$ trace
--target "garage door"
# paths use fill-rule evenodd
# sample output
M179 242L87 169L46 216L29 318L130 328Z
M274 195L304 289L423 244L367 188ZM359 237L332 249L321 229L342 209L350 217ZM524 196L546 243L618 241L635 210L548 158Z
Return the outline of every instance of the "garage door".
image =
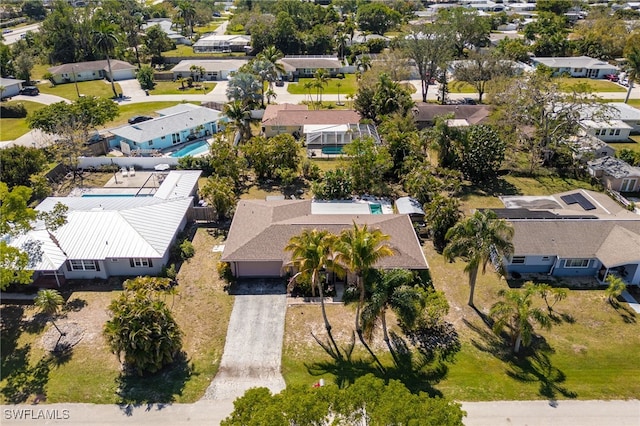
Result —
M271 262L237 262L237 277L280 277L282 273L282 261L273 261Z

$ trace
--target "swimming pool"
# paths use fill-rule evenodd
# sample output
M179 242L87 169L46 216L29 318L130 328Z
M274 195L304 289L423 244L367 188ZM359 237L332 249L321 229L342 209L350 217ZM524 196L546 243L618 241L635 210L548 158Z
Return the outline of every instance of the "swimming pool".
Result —
M383 214L382 207L382 205L380 204L375 204L371 203L370 202L369 207L371 214Z
M192 156L203 153L208 152L209 148L207 141L202 140L186 146L170 154L171 157L179 157Z

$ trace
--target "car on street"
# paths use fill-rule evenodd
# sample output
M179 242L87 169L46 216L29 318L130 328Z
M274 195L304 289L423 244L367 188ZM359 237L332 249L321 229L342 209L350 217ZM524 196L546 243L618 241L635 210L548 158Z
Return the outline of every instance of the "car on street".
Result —
M19 94L23 95L32 96L36 96L39 94L39 90L37 87L33 86L25 86L20 90Z
M152 117L144 116L135 116L128 119L128 122L130 125L135 124L142 122L147 121L152 119Z
M617 82L619 79L619 77L615 74L606 74L604 77L608 80L613 82Z

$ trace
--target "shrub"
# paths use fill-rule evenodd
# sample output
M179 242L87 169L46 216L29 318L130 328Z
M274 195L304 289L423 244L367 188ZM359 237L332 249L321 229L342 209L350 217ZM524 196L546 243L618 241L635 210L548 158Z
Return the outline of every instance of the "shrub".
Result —
M304 178L308 180L312 181L320 179L322 174L321 170L317 164L308 159L305 159L302 164L302 173Z
M17 104L5 105L0 106L0 118L25 118L27 115L27 111L24 105L20 103Z
M228 262L218 262L217 266L216 267L219 278L224 280L228 283L232 282L234 278L230 267L230 263Z
M172 280L175 280L177 276L177 273L175 264L171 264L167 269L166 264L162 269L160 276L168 278Z
M182 260L186 260L192 258L195 254L195 250L192 243L188 240L184 240L180 245L180 257Z

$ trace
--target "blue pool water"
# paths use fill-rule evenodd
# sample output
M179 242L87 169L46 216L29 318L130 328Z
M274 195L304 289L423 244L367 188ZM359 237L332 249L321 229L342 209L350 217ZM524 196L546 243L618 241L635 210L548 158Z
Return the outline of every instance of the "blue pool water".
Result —
M203 140L204 141L199 141L184 147L175 152L171 153L171 157L176 157L193 156L197 154L205 153L209 150L209 146L207 142Z
M371 214L381 214L383 213L381 204L369 204L369 206Z

